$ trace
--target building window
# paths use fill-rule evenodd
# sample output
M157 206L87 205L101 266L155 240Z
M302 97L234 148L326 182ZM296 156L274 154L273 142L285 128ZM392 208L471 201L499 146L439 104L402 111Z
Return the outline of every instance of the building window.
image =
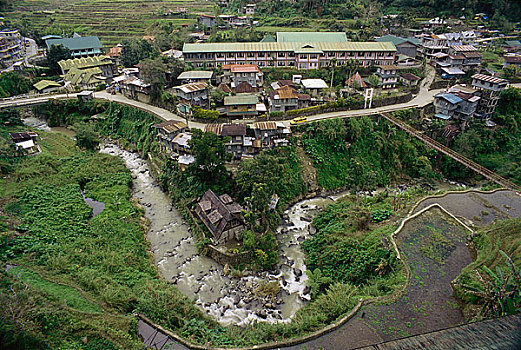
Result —
M306 60L307 59L307 55L306 54L302 54L298 57L302 60Z
M240 58L244 58L244 53L237 53L237 57Z

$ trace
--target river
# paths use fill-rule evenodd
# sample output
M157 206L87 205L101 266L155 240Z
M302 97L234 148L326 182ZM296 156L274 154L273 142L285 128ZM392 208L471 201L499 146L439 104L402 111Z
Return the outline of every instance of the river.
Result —
M284 212L283 221L277 231L277 238L280 245L280 260L274 272L263 272L241 277L233 277L226 273L224 267L208 257L200 255L188 226L181 215L172 204L171 200L160 188L150 173L147 163L139 155L126 151L111 143L104 143L100 152L121 157L132 174L133 182L133 194L145 208L145 214L151 224L147 235L156 265L162 277L176 285L184 295L194 300L196 304L223 325L244 325L253 321L278 322L288 322L310 297L303 252L299 245L313 232L309 225L312 219L323 205L333 201L329 199L317 198L301 201ZM261 284L275 281L279 284L281 289L276 297L257 297L253 291Z

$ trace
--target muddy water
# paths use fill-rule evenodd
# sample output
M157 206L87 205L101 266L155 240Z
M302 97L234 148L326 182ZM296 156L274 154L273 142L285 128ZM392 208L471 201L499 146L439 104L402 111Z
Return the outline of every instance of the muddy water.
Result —
M170 199L159 187L151 176L146 162L136 154L125 151L113 144L103 144L100 152L122 157L133 176L134 195L145 208L145 215L150 219L151 225L148 235L155 262L163 278L177 286L183 294L194 300L196 304L223 325L244 325L253 321L280 322L287 322L310 298L303 252L298 247L311 233L310 222L323 205L330 203L330 199L315 198L301 202L288 209L284 214L282 223L277 232L281 255L277 268L273 271L236 278L226 274L223 267L208 257L200 255L191 234L189 226L185 223L180 213L173 207ZM261 283L277 281L282 289L275 297L257 297L254 291Z

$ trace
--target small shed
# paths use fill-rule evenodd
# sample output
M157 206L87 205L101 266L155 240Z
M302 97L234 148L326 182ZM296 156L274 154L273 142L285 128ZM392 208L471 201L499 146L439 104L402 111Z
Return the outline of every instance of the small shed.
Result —
M93 91L85 90L77 94L77 96L80 102L88 102L92 100L93 98Z
M53 81L47 80L42 80L32 85L37 90L37 92L42 94L54 92L58 90L62 87L59 83Z

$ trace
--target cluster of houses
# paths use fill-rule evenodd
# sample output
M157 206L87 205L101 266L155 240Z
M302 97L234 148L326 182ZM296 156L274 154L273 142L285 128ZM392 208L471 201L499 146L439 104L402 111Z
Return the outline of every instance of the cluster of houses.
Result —
M452 119L466 121L473 117L484 118L490 125L490 120L496 109L500 97L500 93L508 87L508 81L504 79L494 77L482 74L476 74L472 76L472 82L471 86L467 86L458 84L435 96L435 104L436 112L435 117L440 119L447 120Z
M226 152L231 153L234 159L253 158L255 155L264 150L288 145L288 138L292 132L280 122L265 121L267 122L256 122L250 127L243 123L213 124L207 124L203 131L213 133L224 139ZM190 142L192 135L186 123L179 121L167 121L153 126L157 131L157 135L161 151L177 161L182 170L195 161L190 148Z
M5 69L13 66L16 70L16 67L21 67L25 58L25 40L17 29L2 29L0 32L0 64L1 68Z

